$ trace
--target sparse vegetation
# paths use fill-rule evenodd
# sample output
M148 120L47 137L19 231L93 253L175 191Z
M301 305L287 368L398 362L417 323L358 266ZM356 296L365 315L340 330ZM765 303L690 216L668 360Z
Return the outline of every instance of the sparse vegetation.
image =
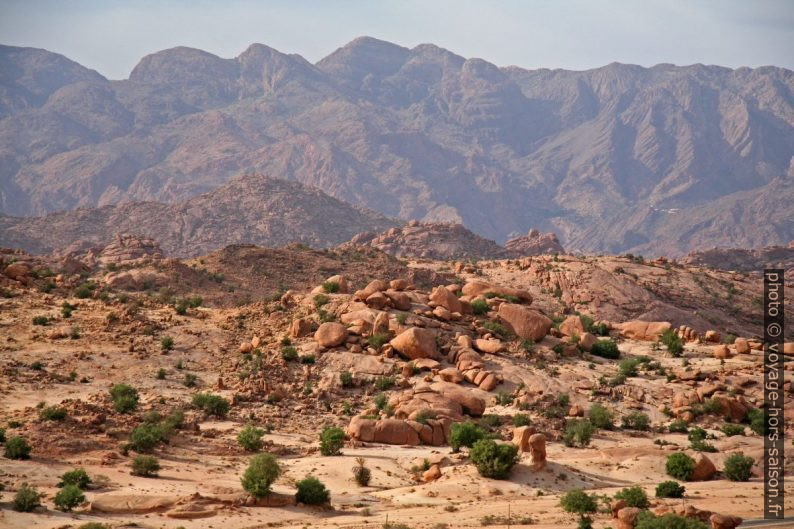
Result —
M588 418L594 427L601 429L610 430L614 428L613 419L614 421L614 416L612 412L602 405L598 403L594 403L588 411Z
M115 384L110 391L111 398L113 402L115 410L120 413L128 413L135 410L138 406L139 396L138 391L134 388L126 384Z
M620 354L617 343L613 340L609 339L599 339L593 345L590 351L590 354L609 359L616 359L620 357Z
M634 487L625 488L615 494L615 498L624 500L629 507L635 507L641 509L647 509L650 505L647 495L641 487L637 486L632 486Z
M474 443L469 456L480 474L485 477L496 479L506 479L509 475L511 469L518 461L518 447L512 444L498 444L492 440L488 439L482 439Z
M320 451L323 456L335 456L341 454L341 448L344 442L345 435L343 429L336 427L325 427L321 433L320 438Z
M275 456L268 453L262 453L252 457L241 479L243 489L256 499L260 499L266 496L270 493L272 485L281 473L282 470Z
M472 422L452 423L450 434L450 438L449 442L451 447L454 452L458 452L461 447L473 447L476 442L485 438L486 434L480 427Z
M663 498L682 498L685 493L685 487L674 481L671 480L660 483L656 488L656 497Z
M85 501L85 496L82 491L77 485L70 484L63 487L53 498L54 503L57 509L64 511L70 511L75 507L79 505Z
M668 456L665 467L667 474L676 479L682 481L690 481L695 465L694 460L689 456L681 452L677 452Z
M313 476L309 476L299 481L296 484L297 491L295 496L297 502L309 505L316 505L328 503L330 499L330 492L320 480Z
M642 431L648 431L650 424L650 419L647 414L640 412L633 412L623 417L623 428Z
M592 423L588 420L572 419L567 424L563 436L564 445L573 446L585 447L589 444L596 430Z
M262 437L266 434L264 430L249 424L244 427L238 434L237 439L238 444L243 447L246 451L253 452L260 451L263 445Z
M364 458L358 457L356 460L356 464L353 468L352 472L355 480L357 484L363 487L367 487L371 480L371 473L370 469L365 466L365 462Z
M752 468L754 464L754 459L741 453L732 454L725 459L723 473L730 481L748 481L752 474Z
M34 487L26 483L23 483L18 490L13 501L14 509L19 512L31 512L41 505L41 501L42 494Z
M159 462L156 457L149 455L137 455L133 460L131 465L132 467L131 473L134 475L144 477L157 477L158 473L161 468Z
M192 397L192 404L206 413L206 414L221 418L226 416L230 408L230 402L220 396L208 393L198 393Z
M25 438L17 435L12 437L6 441L4 456L9 459L20 460L29 459L31 451L31 447Z
M84 490L88 487L91 482L91 479L83 468L77 468L62 474L58 487L62 487L68 485L74 485Z

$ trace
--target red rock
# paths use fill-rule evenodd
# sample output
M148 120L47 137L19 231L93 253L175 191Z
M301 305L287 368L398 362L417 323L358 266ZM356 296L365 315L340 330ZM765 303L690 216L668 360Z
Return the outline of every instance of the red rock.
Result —
M616 324L615 328L619 330L622 336L630 339L650 341L655 341L659 339L664 332L672 328L672 325L668 322L649 322L638 320L633 320L627 322Z
M504 303L499 306L498 316L510 330L522 338L535 341L540 341L548 332L552 325L552 321L547 317L538 312L521 305L508 303Z
M567 317L564 321L560 323L559 329L562 334L569 337L576 336L580 337L584 334L585 330L580 317L576 315L572 315Z
M403 356L409 359L428 358L437 358L438 354L436 345L435 334L429 330L412 327L401 333L389 342L393 348Z
M695 466L691 478L692 481L703 481L711 479L716 472L716 467L710 459L702 453L698 453L695 457Z
M462 310L459 299L448 289L442 286L438 286L430 293L429 300L437 305L445 308L451 312L456 312L460 313Z
M333 322L325 322L320 325L314 336L315 341L323 347L335 347L344 343L348 336L348 332L347 327L339 323Z

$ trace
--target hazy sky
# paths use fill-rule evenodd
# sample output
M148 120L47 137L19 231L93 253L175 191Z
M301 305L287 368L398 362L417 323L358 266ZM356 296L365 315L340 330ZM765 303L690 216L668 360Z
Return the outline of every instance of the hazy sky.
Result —
M44 48L60 53L113 79L126 78L141 56L180 44L200 48L224 57L234 57L255 41L288 53L297 53L314 62L356 37L367 35L408 46L431 42L467 57L480 57L502 66L586 69L617 61L649 66L662 62L678 64L707 63L733 67L771 65L794 68L794 0L477 0L275 0L265 1L243 0L0 0L0 43Z

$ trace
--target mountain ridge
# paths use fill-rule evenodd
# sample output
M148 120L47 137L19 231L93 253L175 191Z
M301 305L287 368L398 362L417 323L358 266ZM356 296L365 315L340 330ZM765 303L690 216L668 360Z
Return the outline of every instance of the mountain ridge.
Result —
M707 65L643 67L616 63L585 71L498 67L481 59L467 59L429 43L407 48L368 37L356 39L313 64L299 56L254 43L232 60L182 46L143 57L127 80L82 79L57 88L39 108L3 102L0 125L0 212L11 215L28 215L132 201L180 202L215 188L241 173L254 171L315 186L334 197L405 221L416 218L426 222L461 222L476 233L500 243L531 228L559 233L563 246L575 251L681 255L705 246L763 246L783 244L794 237L790 208L766 208L764 216L749 207L755 198L771 196L781 203L794 198L791 181L794 177L794 72L776 67L732 69ZM678 217L698 217L698 223L682 222Z

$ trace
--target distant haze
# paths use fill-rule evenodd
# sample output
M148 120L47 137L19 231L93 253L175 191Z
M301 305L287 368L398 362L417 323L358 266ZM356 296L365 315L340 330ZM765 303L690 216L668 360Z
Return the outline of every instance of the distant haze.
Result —
M166 0L109 1L5 0L0 5L0 43L43 48L66 55L112 79L125 79L142 55L180 45L203 49L224 57L235 57L252 42L263 42L286 53L297 53L314 62L359 35L369 35L410 47L430 41L468 57L481 57L502 66L513 64L528 68L588 69L616 61L650 66L658 63L691 64L717 64L731 67L773 65L794 69L794 2L787 0L639 1L611 0L506 0L501 2L464 0L341 1L295 0L252 1Z

